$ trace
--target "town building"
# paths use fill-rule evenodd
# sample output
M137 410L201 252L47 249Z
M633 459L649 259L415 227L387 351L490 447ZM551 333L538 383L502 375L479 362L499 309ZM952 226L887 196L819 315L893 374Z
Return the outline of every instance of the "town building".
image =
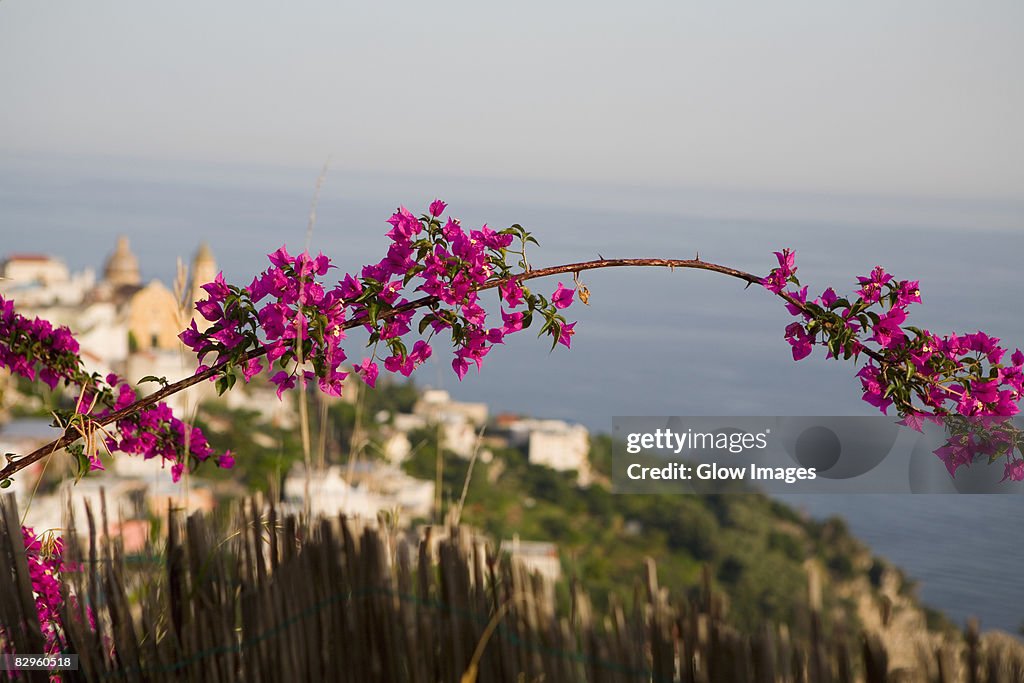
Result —
M414 518L425 518L430 515L434 500L434 482L412 478L396 467L364 462L353 468L334 466L315 472L307 479L304 468L297 467L285 478L283 490L285 509L302 513L308 496L309 509L313 515L336 516L340 514L375 522L379 513L393 514L400 525L405 526Z
M513 562L521 563L528 573L536 573L553 584L561 577L561 565L557 545L551 542L529 541L521 541L517 534L512 540L502 540L498 551L509 556Z
M571 425L561 420L547 419L523 419L508 423L507 428L510 444L526 449L530 464L546 466L558 471L577 471L580 485L589 485L592 475L588 456L590 446L588 430L581 425L575 424Z

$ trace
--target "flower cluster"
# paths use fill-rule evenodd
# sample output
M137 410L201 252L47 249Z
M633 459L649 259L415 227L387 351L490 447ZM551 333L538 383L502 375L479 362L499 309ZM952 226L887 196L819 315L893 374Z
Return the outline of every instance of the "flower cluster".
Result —
M23 526L22 531L28 567L33 590L36 600L36 609L41 629L46 640L46 654L52 654L60 651L63 632L60 617L60 613L63 603L60 578L63 561L63 540L58 537L53 537L45 542L37 536L32 528Z
M62 651L63 623L60 616L64 605L64 597L62 593L61 572L65 568L63 560L63 542L61 538L52 534L37 535L32 527L22 527L22 534L28 571L35 601L35 606L39 627L45 639L45 654L55 654ZM10 652L9 636L0 624L0 653ZM92 619L91 610L88 617Z
M84 374L78 354L79 346L68 328L63 326L55 327L47 320L39 318L29 319L14 311L14 302L0 297L0 368L6 368L14 374L33 381L38 379L53 390L62 379L69 382L78 381Z
M37 534L32 527L21 527L26 562L35 603L35 609L39 627L45 641L44 654L55 655L65 650L64 622L61 615L65 612L65 595L62 577L65 573L77 571L78 566L64 560L64 542L59 536L51 532ZM0 653L11 653L10 635L4 633L4 628L0 624ZM85 607L85 617L90 628L96 630L95 616L91 608ZM67 612L74 618L79 606L73 593L67 598L72 609ZM59 676L53 675L50 680L61 680Z
M550 300L525 288L520 279L527 270L526 245L537 241L519 225L498 232L486 226L467 232L455 218L441 218L448 205L437 199L419 219L402 206L388 219L390 243L385 258L331 284L323 277L334 267L327 256L304 253L292 257L284 246L268 256L272 265L244 288L226 284L221 276L203 288L209 296L195 305L211 326L202 332L194 322L179 338L200 356L199 372L204 372L207 355L216 354L211 366L220 368L216 378L220 392L232 387L240 371L245 382L266 369L280 396L283 392L315 380L322 392L340 396L347 357L341 345L348 329L361 325L367 332L370 355L354 365L355 372L371 387L376 383L382 361L385 370L407 376L433 355L433 336L444 333L450 336L453 348L452 368L461 380L473 364L479 369L486 354L507 335L529 327L535 314L546 319L540 333L550 335L554 344L570 345L575 323L567 323L559 311L571 305L576 291L559 284ZM495 286L499 291L501 324L490 324L480 293ZM521 256L517 273L508 262L509 255ZM511 248L518 239L519 250Z
M79 345L67 327L54 327L49 321L39 318L30 319L15 312L12 301L0 298L0 367L27 379L43 381L52 391L61 382L79 394L73 409L57 409L55 425L78 433L82 438L81 443L73 444L66 449L77 461L79 477L92 470L103 469L98 447L101 442L108 450L141 455L147 459L159 456L171 465L172 476L176 482L189 461L202 462L216 455L199 428L187 426L163 403L148 407L116 421L117 436L96 426L93 420L105 417L134 403L138 397L134 388L113 373L103 377L85 372L79 353ZM218 465L229 468L234 460L229 452L216 457Z
M188 425L174 415L169 406L162 401L116 421L116 435L107 435L105 445L110 452L117 450L130 455L140 455L147 460L157 457L161 458L163 463L171 463L172 481L178 482L188 464L197 465L213 458L219 467L228 468L233 466L234 460L230 450L218 455L198 427ZM105 378L108 386L115 388L116 398L112 406L100 412L97 416L102 417L132 405L138 398L134 388L114 374L110 374ZM92 453L90 469L103 469L96 455Z
M1019 404L1024 396L1024 354L1018 349L1010 355L997 339L979 331L973 334L940 336L907 324L907 308L922 301L918 281L898 280L880 266L858 279L858 287L851 297L841 297L830 287L811 302L796 276L795 255L790 249L775 253L779 264L761 283L766 289L786 299L789 312L802 320L787 325L784 338L790 343L795 361L809 356L815 345L825 346L829 358L869 356L867 363L856 373L861 382L864 400L886 413L892 405L904 419L904 423L920 430L923 419L933 419L950 427L954 437L937 453L952 474L979 456L1006 457L1005 479L1024 480L1024 460L1014 454L1020 451L1020 433L1005 420L1020 412ZM990 418L1003 418L995 428Z
M282 369L269 379L278 387L278 395L295 386L300 370L304 382L318 376L321 390L331 395L340 395L342 382L347 374L340 369L347 356L340 346L344 338L345 308L336 291L327 291L317 278L324 276L332 266L329 259L322 254L312 258L307 252L293 257L282 247L268 256L273 265L244 288L226 284L221 274L204 288L209 297L196 303L197 309L211 325L205 332L199 331L195 323L180 335L182 342L198 354L200 363L197 373L206 371L205 359L211 353L217 353L211 366L223 366L217 380L220 393L234 386L237 368L247 382L264 370L262 359L248 352L260 350L271 367L277 361ZM299 368L308 363L313 370ZM287 369L293 360L295 367Z

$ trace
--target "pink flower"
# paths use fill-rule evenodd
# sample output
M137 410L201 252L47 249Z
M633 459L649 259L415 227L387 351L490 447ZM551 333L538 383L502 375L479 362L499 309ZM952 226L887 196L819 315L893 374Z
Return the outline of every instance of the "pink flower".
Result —
M1007 349L999 346L999 338L991 337L984 333L979 331L977 333L965 336L967 346L972 351L984 354L987 358L989 362L995 364L1000 362Z
M906 314L902 309L894 308L880 318L878 323L873 328L873 340L884 348L892 348L901 344L907 339L900 326L906 319Z
M523 329L524 315L522 312L511 312L507 313L503 309L500 314L504 323L502 329L506 335L519 331Z
M575 322L561 325L559 329L559 335L558 342L567 348L571 348L571 338L575 333L574 328L576 324Z
M804 286L803 288L797 291L792 291L786 293L802 305L807 303L808 287ZM787 302L785 305L789 313L794 316L803 315L807 320L811 315L804 313L800 307L793 303Z
M961 438L951 440L944 446L938 449L934 452L944 463L950 475L954 477L957 469L962 466L969 466L973 461L973 454L970 445Z
M970 381L971 391L976 399L984 403L992 403L998 401L999 396L998 387L998 383L994 381Z
M556 290L552 295L551 300L556 309L564 309L569 307L572 303L575 291L574 289L568 289L564 287L563 283L559 282Z
M294 262L294 258L288 254L285 246L283 246L268 256L271 263L279 268L284 268L291 265Z
M432 354L432 350L429 344L423 340L417 340L413 346L413 350L409 353L409 357L412 361L415 367L417 367L425 362Z
M278 372L270 378L270 381L277 386L277 397L281 399L283 392L292 389L296 386L296 377L288 372L282 370Z
M251 381L253 377L259 374L263 368L260 359L256 358L252 358L242 365L242 371L245 382Z
M468 371L468 364L464 357L458 355L452 362L452 366L460 381L464 378Z
M785 337L792 347L792 353L794 361L799 361L811 354L814 341L813 335L809 334L804 327L799 322L795 322L788 325L785 330Z
M892 279L892 276L885 271L881 266L876 266L868 277L857 277L861 287L859 291L861 298L868 303L876 303L880 300L882 287Z
M354 300L362 293L363 289L361 282L348 273L343 280L339 282L337 290L343 299L348 300Z
M900 308L904 308L912 303L921 303L922 301L920 294L919 281L902 281L898 284L896 307Z
M223 277L223 273L219 272L212 283L203 284L201 288L207 292L212 300L217 301L222 301L231 293Z
M514 280L509 280L499 285L499 292L502 299L511 307L519 306L523 301L524 292L518 281Z
M1001 481L1009 479L1013 481L1024 481L1024 459L1017 459L1015 460L1008 460L1004 467L1004 475Z
M429 206L429 211L431 215L435 217L439 217L444 211L448 204L436 198Z
M223 316L220 304L214 301L204 299L196 302L195 306L197 311L207 320L213 322L220 320Z
M761 284L770 291L776 294L781 293L785 288L797 269L795 265L795 252L789 249L784 249L780 252L775 252L779 266L771 271L769 275L761 280Z
M881 381L881 374L878 367L872 363L868 363L856 374L861 380L863 392L863 400L878 408L881 412L886 413L888 407L892 404L892 400L885 397L884 394L885 388Z
M920 413L913 412L908 414L905 418L897 423L901 425L906 426L920 433L923 432L923 425L925 421L925 416Z
M402 205L398 210L387 222L393 226L393 229L387 233L387 237L397 242L403 242L407 241L414 235L419 233L423 228L418 220Z
M833 288L829 287L821 294L821 303L826 308L831 308L839 298Z

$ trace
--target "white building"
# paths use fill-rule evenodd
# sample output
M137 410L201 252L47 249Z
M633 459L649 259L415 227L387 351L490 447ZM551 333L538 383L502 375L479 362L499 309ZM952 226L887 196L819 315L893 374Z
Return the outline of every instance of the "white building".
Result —
M18 303L20 307L34 307L60 305L76 305L82 302L87 292L95 286L95 273L90 269L72 276L63 261L46 255L36 254L11 254L0 265L1 286L0 293Z
M480 427L486 423L488 415L488 409L485 403L467 403L452 401L448 392L441 390L427 389L413 407L413 416L396 416L395 427L401 430L400 424L411 426L416 423L438 425L441 430L441 443L442 447L464 458L470 458L478 446Z
M144 377L152 377L163 378L172 383L195 373L195 356L188 352L153 349L149 349L129 355L125 363L123 377L135 387L139 395L149 395L162 388L160 383L151 381L141 384L137 383ZM180 419L190 419L199 402L216 396L216 391L212 382L203 382L169 397L164 400Z
M303 469L297 468L285 478L283 493L286 505L296 511L303 511L308 487L311 514L333 516L340 514L375 521L379 512L397 512L399 521L405 523L416 517L426 517L431 513L434 497L434 482L415 479L393 467L378 467L368 464L352 478L359 483L350 484L345 480L346 469L339 466L329 466L326 471L315 472L308 482Z
M87 372L97 372L103 375L112 372L121 372L129 353L127 325L112 302L95 301L73 305L33 306L17 306L18 312L25 316L45 318L55 326L66 326L71 329L80 347L80 353Z
M288 396L283 400L279 398L273 385L268 382L258 381L241 387L241 378L235 389L227 392L221 397L227 407L231 410L250 410L258 413L263 421L271 425L284 429L293 429L298 427L298 418L293 401ZM215 395L215 388L213 383L208 383L209 387L213 389Z
M395 431L386 437L382 446L382 450L386 460L394 466L398 466L410 456L412 452L412 445L405 432Z
M466 422L476 425L483 425L488 419L488 409L485 403L469 403L452 401L448 391L433 389L426 389L413 407L413 414L422 416L431 422Z
M561 576L561 565L557 545L549 542L529 541L520 541L517 535L511 540L502 540L499 550L502 553L508 554L514 563L520 563L530 573L537 573L545 579L552 583L557 582Z
M536 465L543 465L559 471L575 471L579 473L579 480L582 485L588 483L590 478L589 447L589 434L587 429L581 425L575 424L571 425L561 420L551 420L524 419L509 425L510 443L527 448L529 463Z

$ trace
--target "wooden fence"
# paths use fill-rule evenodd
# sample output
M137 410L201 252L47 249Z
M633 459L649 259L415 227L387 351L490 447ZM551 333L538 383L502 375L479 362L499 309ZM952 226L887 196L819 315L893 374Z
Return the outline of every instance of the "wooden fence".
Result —
M79 655L79 670L63 672L63 680L122 681L281 682L285 681L492 682L545 681L728 683L734 682L785 683L909 681L1011 683L1024 682L1024 661L1010 648L985 647L969 633L965 645L921 653L919 671L889 672L885 643L876 637L846 638L838 628L825 637L818 614L809 613L810 637L797 640L785 625L765 624L754 634L739 633L722 618L721 601L706 584L701 597L681 601L658 586L653 561L641 572L631 608L614 602L604 615L595 612L583 587L571 585L568 614L560 612L550 586L519 564L497 556L488 543L465 528L436 529L414 544L398 534L343 519L322 519L306 524L249 501L238 508L227 534L208 518L169 513L164 543L144 557L128 556L102 533L106 515L87 515L87 535L67 530L65 558L80 569L66 574L67 587L78 599L65 601L65 650ZM43 642L35 616L16 509L10 497L0 503L0 620L16 652L42 652ZM21 673L17 680L47 680L46 672Z

